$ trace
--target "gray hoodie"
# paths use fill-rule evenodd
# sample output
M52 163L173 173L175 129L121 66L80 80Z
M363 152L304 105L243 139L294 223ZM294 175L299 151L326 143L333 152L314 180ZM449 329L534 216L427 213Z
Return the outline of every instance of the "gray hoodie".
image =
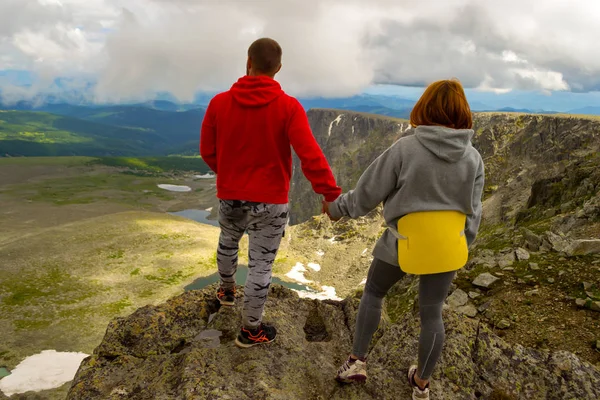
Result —
M481 221L482 205L481 201L484 184L484 164L479 152L471 145L473 130L467 129L459 130L436 126L419 126L406 136L397 141L374 161L361 176L355 189L339 197L330 207L331 217L338 218L344 216L356 218L367 214L383 201L384 205L383 214L388 228L379 240L373 252L374 257L391 264L398 265L397 241L397 222L403 216L410 213L422 211L447 210L459 211L467 215L465 232L469 245L474 241Z

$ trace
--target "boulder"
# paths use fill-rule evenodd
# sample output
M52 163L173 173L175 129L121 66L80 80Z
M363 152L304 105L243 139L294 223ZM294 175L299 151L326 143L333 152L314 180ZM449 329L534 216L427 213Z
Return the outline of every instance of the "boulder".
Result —
M478 312L476 308L471 304L466 304L468 305L462 306L457 308L457 312L461 314L465 315L471 318L473 318L477 316Z
M595 254L600 254L600 239L579 239L570 241L567 248L565 252L570 256L588 255Z
M543 241L542 237L525 228L524 228L520 231L522 232L525 243L525 247L531 251L539 251L539 250L542 245Z
M528 260L530 257L530 255L528 251L522 248L517 248L515 252L515 253L517 260L522 261Z
M509 253L503 254L498 257L497 263L499 267L504 269L505 268L510 266L513 265L516 260L515 252L511 251Z
M360 399L409 399L412 393L405 381L406 368L416 360L420 327L419 320L409 313L395 323L382 324L371 345L368 370L369 378L364 385L339 385L332 379L350 351L358 300L353 297L341 302L300 299L296 293L274 284L267 300L265 319L278 328L279 336L274 343L244 350L237 348L233 343L241 318L240 300L235 307L219 309L214 298L214 288L186 293L162 305L147 307L125 318L118 318L111 323L101 344L81 365L68 394L67 400L124 399L227 399L231 400ZM500 392L507 398L523 398L535 400L586 399L600 398L600 370L568 352L544 352L505 342L483 324L450 311L445 313L446 339L442 356L434 371L431 389L432 398L437 400L470 399L477 393L479 398L496 398Z
M484 273L480 275L473 281L473 285L484 288L489 288L501 278L499 278L489 273Z
M462 290L461 289L457 289L447 298L447 302L450 307L455 309L462 306L466 305L469 299L468 295Z

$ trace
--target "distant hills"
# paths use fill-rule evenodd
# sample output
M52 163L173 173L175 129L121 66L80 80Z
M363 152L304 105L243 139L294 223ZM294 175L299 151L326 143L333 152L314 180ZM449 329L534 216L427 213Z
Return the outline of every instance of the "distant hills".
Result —
M183 107L164 101L134 105L96 106L84 106L64 104L49 104L37 107L22 103L12 107L4 106L0 112L0 156L66 156L70 155L89 156L140 156L176 154L191 155L198 154L200 128L204 113L204 108Z
M0 105L0 140L0 156L47 156L70 155L93 156L137 156L198 155L200 126L206 110L203 105L188 103L182 104L163 99L134 104L103 105L91 104L73 104L59 103L54 98L45 103L23 101L9 105ZM408 118L416 101L393 96L363 94L344 98L321 98L299 99L305 109L326 108L376 114L398 118ZM474 101L471 105L474 111L514 112L552 114L557 112L540 109L506 108L495 109ZM573 114L600 115L600 106L590 106L569 111ZM211 97L207 95L195 98L197 103L207 104Z

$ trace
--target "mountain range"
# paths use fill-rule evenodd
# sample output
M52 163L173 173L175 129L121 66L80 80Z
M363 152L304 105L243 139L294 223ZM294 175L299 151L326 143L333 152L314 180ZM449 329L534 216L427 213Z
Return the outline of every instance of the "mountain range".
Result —
M57 98L46 97L41 104L38 98L34 101L21 101L14 104L0 104L0 110L4 110L0 119L0 155L19 156L75 155L94 156L135 156L194 155L198 154L199 132L209 95L197 96L195 103L178 103L163 99L131 104L94 104L82 102L78 104L59 103ZM319 98L299 99L306 110L313 109L334 109L346 111L353 111L405 119L409 117L415 101L395 96L363 94L344 98ZM477 111L490 111L511 113L544 114L555 114L558 112L541 109L513 108L507 107L496 109L479 102L472 102L472 110ZM588 106L583 108L573 109L570 114L600 115L600 106Z

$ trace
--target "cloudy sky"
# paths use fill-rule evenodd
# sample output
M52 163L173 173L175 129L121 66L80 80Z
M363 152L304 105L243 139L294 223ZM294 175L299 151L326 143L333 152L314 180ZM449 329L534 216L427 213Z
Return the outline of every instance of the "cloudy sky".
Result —
M215 91L225 89L244 72L246 50L251 41L263 35L278 39L284 50L284 67L278 78L289 93L299 96L346 96L379 87L419 87L437 79L457 77L468 87L480 92L501 94L523 92L549 96L561 92L596 99L600 88L600 54L597 43L600 37L600 0L592 0L179 0L0 0L0 88L4 96L28 96L47 89L57 77L64 78L60 90L77 91L94 83L91 93L97 101L122 101L146 98L157 92L168 91L184 102L191 100L197 91ZM19 83L32 83L28 88L16 87Z

